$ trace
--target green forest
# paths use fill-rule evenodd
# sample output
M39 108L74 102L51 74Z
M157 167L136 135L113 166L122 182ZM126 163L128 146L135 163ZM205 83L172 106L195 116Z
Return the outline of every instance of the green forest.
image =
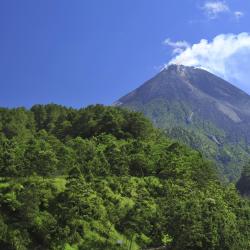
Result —
M214 163L204 158L201 153L171 139L162 131L153 127L150 121L141 114L116 107L108 107L97 105L79 109L68 108L53 104L48 105L35 105L31 109L19 108L12 109L0 108L0 249L7 250L45 249L60 250L135 250L144 249L203 250L250 250L250 202L247 197L250 193L250 166L246 165L239 180L236 184L223 181Z
M249 142L247 141L249 130L247 124L245 129L239 127L236 128L231 125L227 128L228 123L226 122L222 127L218 127L214 121L210 118L199 117L198 112L193 112L194 108L187 103L189 102L177 101L168 101L169 97L164 98L156 98L146 103L141 103L137 100L133 100L129 103L121 106L133 111L141 112L152 121L153 121L155 126L162 129L171 138L187 145L194 149L198 150L208 159L216 162L217 169L225 179L235 182L240 176L242 167L247 163L250 156L250 149ZM145 92L141 97L146 96ZM190 118L190 114L192 114L191 121Z

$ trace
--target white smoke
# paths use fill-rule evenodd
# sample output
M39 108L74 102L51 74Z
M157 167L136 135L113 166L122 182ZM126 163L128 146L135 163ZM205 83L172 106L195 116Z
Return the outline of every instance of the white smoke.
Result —
M168 64L181 64L187 66L192 66L204 68L211 72L220 76L241 88L242 89L250 93L250 34L246 33L241 33L237 35L233 34L222 34L217 36L211 41L205 40L207 39L202 39L199 43L191 45L184 41L176 42L171 42L167 39L164 43L172 47L174 52L177 54ZM178 44L180 45L178 48Z

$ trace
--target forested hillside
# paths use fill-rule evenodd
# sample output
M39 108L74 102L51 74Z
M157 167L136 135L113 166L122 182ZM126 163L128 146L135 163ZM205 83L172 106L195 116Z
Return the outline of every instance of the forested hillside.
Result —
M120 250L130 250L155 248L179 250L243 250L250 249L250 201L240 197L233 184L221 183L217 175L216 168L212 163L204 159L200 153L169 139L152 125L143 115L118 108L97 105L78 110L52 105L37 105L28 110L22 108L14 109L0 108L0 249L9 250L41 249L88 250Z
M170 137L190 146L194 149L198 149L206 158L215 161L217 166L223 177L227 177L228 181L236 181L240 176L241 171L243 167L247 162L250 156L250 135L249 131L250 123L250 95L244 92L230 83L207 71L202 69L180 65L169 65L169 66L137 88L121 98L113 104L135 111L141 112L153 122L155 126L165 130Z

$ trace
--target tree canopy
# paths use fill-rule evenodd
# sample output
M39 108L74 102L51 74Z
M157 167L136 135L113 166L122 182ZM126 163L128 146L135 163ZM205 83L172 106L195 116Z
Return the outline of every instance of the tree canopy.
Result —
M250 202L239 195L233 184L221 183L214 164L204 159L200 153L166 137L162 132L156 129L142 114L128 111L114 107L106 107L98 105L77 110L56 105L37 105L28 110L23 108L13 109L0 108L0 249L12 250L39 249L57 249L74 250L105 249L109 250L128 249L132 250L164 247L168 249L183 250L187 249L208 250L243 250L250 249Z

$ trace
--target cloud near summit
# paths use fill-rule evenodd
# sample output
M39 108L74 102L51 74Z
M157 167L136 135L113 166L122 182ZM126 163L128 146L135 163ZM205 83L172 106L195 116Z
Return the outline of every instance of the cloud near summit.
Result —
M198 43L191 45L184 41L173 42L169 39L166 39L164 43L173 48L174 56L168 64L181 64L187 66L192 66L204 68L212 73L216 74L231 82L242 89L250 93L250 33L241 33L239 34L221 34L217 36L211 41L203 39Z

